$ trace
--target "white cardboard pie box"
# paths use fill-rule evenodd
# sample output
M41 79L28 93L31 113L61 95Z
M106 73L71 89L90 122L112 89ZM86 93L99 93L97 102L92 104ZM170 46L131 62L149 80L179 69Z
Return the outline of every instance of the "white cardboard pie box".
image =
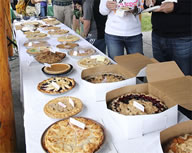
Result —
M162 130L176 124L178 121L178 104L184 108L192 110L192 105L191 101L192 97L192 79L184 75L178 67L175 62L163 62L165 63L148 64L146 70L147 78L149 83L127 86L117 89L111 91L106 94L106 108L108 102L115 98L127 93L143 93L150 94L160 99L165 102L165 103L169 109L161 113L148 115L126 116L112 111L109 109L104 109L104 112L102 113L102 117L104 124L104 126L108 129L112 136L113 141L118 141L118 137L120 138L124 138L125 140L140 137L148 133Z
M190 121L186 121L178 124L162 131L160 134L160 138L162 150L162 152L159 153L163 153L163 149L164 145L165 147L167 143L176 137L181 136L187 134L191 134L192 132L192 120L188 120Z
M94 97L95 95L95 100L98 101L105 101L106 96L106 92L107 92L114 89L119 88L126 85L135 85L136 83L136 77L138 73L141 74L140 71L142 69L148 64L150 64L156 62L158 62L153 59L151 59L138 53L134 54L120 56L116 56L115 59L115 60L118 64L109 65L105 66L100 66L83 70L81 74L82 83L83 83L85 87L86 87L91 90ZM122 81L109 83L101 83L97 84L91 83L85 80L84 78L88 76L92 76L96 74L102 74L104 73L111 73L120 74L128 78L128 79Z

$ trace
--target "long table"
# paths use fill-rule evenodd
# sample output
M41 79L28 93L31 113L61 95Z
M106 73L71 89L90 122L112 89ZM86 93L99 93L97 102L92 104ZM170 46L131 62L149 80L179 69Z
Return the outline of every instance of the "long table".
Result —
M26 150L27 153L37 153L44 152L41 145L41 137L45 129L50 125L59 120L55 119L52 119L46 116L43 110L44 106L48 101L58 97L67 96L73 96L78 98L82 100L84 107L82 112L75 116L81 116L90 118L95 120L102 124L102 112L106 107L105 101L96 102L93 93L83 85L81 78L81 74L82 68L79 67L77 63L77 59L71 58L68 54L62 63L67 63L72 64L74 68L72 72L67 76L71 78L74 78L77 84L75 88L68 92L64 94L60 95L50 95L44 94L38 91L37 88L38 83L50 77L44 74L41 70L43 65L34 60L33 61L33 57L26 53L26 49L23 45L27 39L24 35L22 31L18 30L16 32L16 38L18 46L19 51L20 71L20 80L21 88L20 86L21 94L21 101L23 101L24 109L24 126L25 130ZM110 135L113 133L108 133L108 129L105 129L106 135L105 143L102 147L98 152L103 153L162 153L160 143L159 135L159 131L157 132L151 133L135 139L129 140L125 140L121 139L115 143L112 141ZM81 39L77 42L81 46L88 46L92 47L96 50L98 54L103 54L89 43L81 37L79 36ZM57 38L49 37L48 41L54 49L58 43ZM76 35L78 35L72 30L63 24L57 25L63 29L69 30L69 33ZM183 121L188 120L183 114L179 113L179 122Z

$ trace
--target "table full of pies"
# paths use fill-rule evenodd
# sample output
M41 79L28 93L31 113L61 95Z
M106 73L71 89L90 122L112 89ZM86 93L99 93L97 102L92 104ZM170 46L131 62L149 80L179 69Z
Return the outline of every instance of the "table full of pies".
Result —
M116 133L110 133L105 124L102 112L107 109L121 115L131 115L135 116L139 115L156 114L166 111L169 107L160 99L150 94L140 93L135 94L131 93L127 93L111 100L108 104L104 101L100 102L96 101L93 90L85 85L81 77L81 72L85 69L91 68L96 66L109 65L114 63L113 61L71 29L53 17L49 17L41 20L40 19L15 21L14 26L19 53L20 75L20 100L24 107L24 121L26 148L26 153L38 153L42 152L53 153L161 153L162 148L159 144L159 132L155 132L132 140L128 140L122 139L118 142L113 141L111 136ZM96 76L92 75L83 79L95 85L99 85L104 82L109 83L120 82L128 78L120 74L112 73L100 73ZM138 111L133 105L133 100L144 107L147 112ZM33 30L23 31L20 29L27 26L34 26ZM115 121L110 125L120 126ZM59 37L52 37L57 34Z

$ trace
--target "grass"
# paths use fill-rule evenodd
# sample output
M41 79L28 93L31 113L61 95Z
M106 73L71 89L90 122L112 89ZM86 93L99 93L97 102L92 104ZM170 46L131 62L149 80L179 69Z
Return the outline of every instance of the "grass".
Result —
M151 13L143 13L141 17L141 20L142 32L149 31L153 30L152 29L151 20Z

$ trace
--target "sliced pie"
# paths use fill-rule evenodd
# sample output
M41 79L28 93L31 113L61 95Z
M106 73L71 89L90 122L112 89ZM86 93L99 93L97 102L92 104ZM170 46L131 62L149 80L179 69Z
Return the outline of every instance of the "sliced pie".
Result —
M72 89L75 85L75 81L73 79L66 77L53 77L51 78L50 78L39 83L37 89L38 87L38 90L44 93L53 94L58 94L66 92Z
M166 147L165 146L164 153L192 153L192 134L185 134L185 135L177 137L170 141Z
M68 42L64 44L60 44L56 46L57 48L62 49L72 49L78 46L78 44L74 43L72 43Z
M56 98L48 102L44 107L44 111L46 115L52 118L58 118L62 119L63 118L67 118L75 115L79 113L82 109L83 105L80 99L73 97L58 97L60 98ZM69 103L72 101L73 104Z
M71 72L72 66L73 65L61 63L54 63L56 64L51 64L51 66L49 67L45 66L43 69L44 72L48 74L61 74L68 73L70 70Z
M74 42L79 40L81 39L77 36L73 35L68 35L64 36L58 37L58 41L61 42L66 42L64 41L69 42Z
M118 74L108 73L104 73L102 74L97 74L92 76L88 76L84 78L86 81L93 83L105 83L116 82L121 81L126 79L127 78L123 76Z
M115 112L117 112L124 115L138 115L153 114L162 112L169 108L163 102L157 98L151 95L149 95L142 93L128 93L126 94L125 94L113 99L112 101L108 102L108 108ZM136 105L140 105L140 106L144 107L144 111L143 111L136 106Z
M90 57L84 58L79 60L78 63L79 66L85 68L89 68L97 66L107 65L110 64L110 60L107 58L103 56L92 56Z
M42 137L42 141L43 147L47 152L52 153L92 153L96 152L100 148L104 141L104 131L100 124L95 121L86 118L80 117L75 117L74 119L80 122L85 124L85 129L82 129L71 123L69 119L59 121L51 125L44 133Z

